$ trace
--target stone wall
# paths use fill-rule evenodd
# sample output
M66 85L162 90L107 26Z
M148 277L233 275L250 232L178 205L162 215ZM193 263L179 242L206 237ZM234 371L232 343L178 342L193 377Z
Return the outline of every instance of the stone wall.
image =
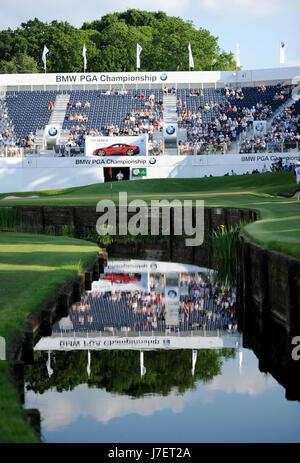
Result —
M275 379L286 388L286 398L292 400L300 400L300 384L299 379L300 361L292 360L292 351L294 347L291 340L296 336L300 336L300 260L278 252L265 249L245 237L237 243L237 305L239 309L239 327L243 333L243 346L252 349L258 358L260 371L270 372Z
M44 336L51 335L53 324L61 318L68 316L68 310L72 303L80 301L83 292L91 289L92 281L99 279L100 274L104 272L104 266L107 259L106 251L101 251L93 263L85 269L85 271L73 280L69 281L61 287L61 289L54 294L40 305L40 307L29 315L24 322L24 330L23 335L17 331L7 350L7 361L24 361L30 364L33 360L33 348L40 338Z
M74 207L64 206L19 206L15 207L20 211L21 218L23 222L44 227L51 226L58 228L64 225L75 228L75 236L80 236L81 232L84 228L91 228L95 230L97 220L100 216L100 213L96 212L96 207L88 206L78 206ZM254 211L238 209L216 208L205 208L204 213L204 224L206 236L213 229L223 225L230 227L239 224L241 220L247 223L257 219L258 214ZM136 213L132 212L127 214L129 219ZM119 211L117 208L117 225L119 221ZM173 228L172 225L173 221L171 218L171 236ZM161 230L161 210L160 212L160 234ZM193 211L193 218L195 215L195 208ZM171 209L171 217L173 217L173 212ZM150 218L149 220L149 228L150 226Z

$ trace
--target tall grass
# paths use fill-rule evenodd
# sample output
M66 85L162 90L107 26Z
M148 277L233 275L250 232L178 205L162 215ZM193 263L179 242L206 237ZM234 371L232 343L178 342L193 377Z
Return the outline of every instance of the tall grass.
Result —
M22 225L22 221L21 214L20 210L14 207L1 207L0 210L0 229L14 229L14 228Z
M213 230L211 235L212 243L212 253L213 265L217 273L217 278L227 287L232 287L236 286L236 249L235 244L237 239L239 239L239 232L242 226L242 222L239 224L228 228L222 225L216 230Z

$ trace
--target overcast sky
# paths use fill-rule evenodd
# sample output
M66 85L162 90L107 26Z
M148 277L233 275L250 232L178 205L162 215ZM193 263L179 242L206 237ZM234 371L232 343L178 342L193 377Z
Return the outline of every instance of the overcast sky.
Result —
M42 21L49 22L56 19L66 21L79 28L83 22L101 18L104 14L135 8L151 11L161 10L172 16L178 16L186 20L192 20L196 28L202 27L210 31L210 33L218 37L220 47L226 51L231 51L235 53L236 41L240 44L240 56L242 69L252 69L280 67L279 60L279 44L282 39L286 44L286 60L285 65L300 65L300 30L299 26L300 6L300 0L175 0L112 0L103 3L98 0L0 0L0 19L1 29L11 28L15 29L23 22L36 17Z

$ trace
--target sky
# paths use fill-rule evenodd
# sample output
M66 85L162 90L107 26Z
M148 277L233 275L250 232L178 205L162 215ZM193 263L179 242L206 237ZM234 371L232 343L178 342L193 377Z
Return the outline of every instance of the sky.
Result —
M44 442L203 442L299 442L300 408L296 402L285 400L285 389L278 384L271 375L260 372L258 368L258 360L251 350L243 349L243 362L240 368L238 357L224 361L221 374L215 376L211 382L205 383L198 381L195 388L179 395L175 387L166 397L159 394L147 394L139 399L108 392L104 389L90 388L85 384L78 385L71 391L58 392L53 388L41 394L26 390L25 399L25 408L38 408L42 417L42 433ZM149 353L145 352L145 365ZM93 351L91 357L91 369L93 364Z
M300 30L299 26L300 8L300 0L163 0L112 0L103 3L98 0L39 0L0 0L0 19L1 29L11 28L15 29L23 22L36 17L41 21L49 22L53 20L66 21L76 27L80 27L84 22L99 19L106 14L133 8L150 11L163 11L172 16L178 16L185 20L192 20L195 27L207 29L211 34L219 38L218 42L221 49L235 53L237 41L240 46L240 57L241 65L244 70L249 69L276 68L283 66L300 66ZM286 45L285 64L280 66L279 57L279 51L280 41L284 41Z

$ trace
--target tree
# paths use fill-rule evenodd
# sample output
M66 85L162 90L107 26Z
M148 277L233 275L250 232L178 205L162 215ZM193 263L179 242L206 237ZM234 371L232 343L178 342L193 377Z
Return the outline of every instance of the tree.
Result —
M0 69L2 73L7 74L16 73L14 74L27 73L38 73L38 67L36 61L30 56L25 53L19 53L9 61L4 60L0 61Z
M35 364L26 366L25 373L25 380L27 384L27 389L42 393L51 388L55 387L57 391L72 390L78 385L86 383L91 387L96 387L110 392L129 395L135 397L141 397L150 393L154 393L167 396L175 387L180 395L189 389L193 389L199 380L205 383L212 381L215 376L221 373L223 361L235 357L236 353L235 349L207 350L198 350L197 360L194 377L191 372L191 350L177 350L165 351L161 350L145 352L145 364L148 372L142 379L140 375L139 351L121 351L115 350L109 351L92 351L92 366L91 377L87 375L87 351L52 352L52 361L53 375L49 378L46 366L48 356L47 352L35 352Z
M31 72L43 72L42 52L45 44L49 50L47 57L47 72L79 72L83 70L82 48L85 42L87 50L87 67L89 72L128 72L136 70L136 44L139 43L143 49L141 57L141 71L181 71L188 70L188 43L191 43L194 61L194 70L222 70L237 69L232 53L221 50L218 45L218 38L211 35L209 31L201 28L197 30L194 26L192 21L185 21L178 17L168 16L163 11L151 12L129 8L126 12L108 14L91 22L86 22L78 29L66 22L53 21L49 23L45 23L36 18L23 23L15 30L7 29L0 32L0 59L7 63L12 61L17 54L25 54L34 59L37 64L37 71ZM11 72L17 68L12 64L4 64L5 72Z

